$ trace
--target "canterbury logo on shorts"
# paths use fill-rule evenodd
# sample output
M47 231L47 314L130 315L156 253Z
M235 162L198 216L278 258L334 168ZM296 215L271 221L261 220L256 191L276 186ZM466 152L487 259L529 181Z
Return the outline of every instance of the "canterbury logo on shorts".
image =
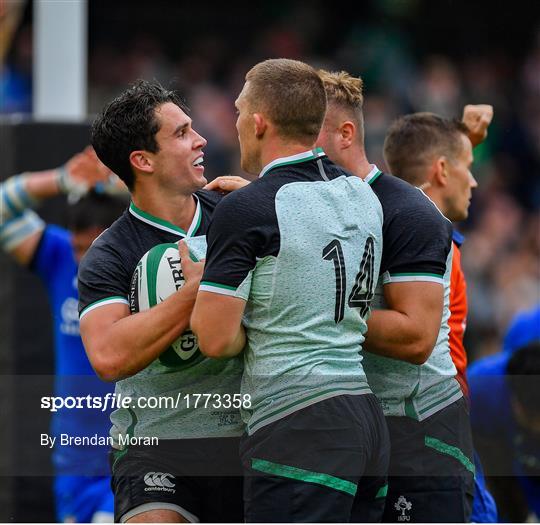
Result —
M147 486L144 491L158 491L175 492L174 488L175 484L169 478L175 478L172 474L168 473L156 472L148 472L144 477L144 482Z

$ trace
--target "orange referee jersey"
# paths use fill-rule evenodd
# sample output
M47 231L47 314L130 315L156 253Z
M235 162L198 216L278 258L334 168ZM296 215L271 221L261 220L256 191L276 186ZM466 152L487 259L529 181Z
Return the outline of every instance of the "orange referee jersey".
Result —
M457 370L457 374L456 378L460 384L464 395L468 398L468 386L466 376L467 356L463 342L467 319L467 307L466 284L465 277L461 265L460 242L461 236L455 232L458 235L454 235L452 265L450 289L450 316L449 323L450 329L449 340L451 356Z

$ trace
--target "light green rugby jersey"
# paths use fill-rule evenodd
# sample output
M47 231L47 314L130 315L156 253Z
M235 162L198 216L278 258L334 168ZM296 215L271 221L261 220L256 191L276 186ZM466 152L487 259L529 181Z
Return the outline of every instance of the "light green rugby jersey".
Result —
M132 397L133 405L128 408L119 408L111 414L112 427L109 433L113 439L113 447L120 449L124 448L118 436L155 437L162 439L219 438L239 436L244 432L244 426L240 417L239 407L234 408L228 396L238 395L240 388L240 381L243 365L241 357L219 360L206 358L198 351L184 364L170 347L165 353L168 367L159 358L133 376L117 382L114 394ZM206 239L203 235L185 239L193 255L199 259L204 257L206 250ZM197 344L195 336L189 334L185 339L186 346L183 350L189 355L193 346ZM194 394L212 394L212 398L200 397ZM143 403L149 406L139 406L139 400ZM155 402L162 405L154 406Z
M301 173L290 174L289 168L304 159L299 156L275 161L278 167L245 190L245 202L259 209L275 207L280 243L278 254L261 257L239 287L226 290L215 281L205 283L200 289L240 297L247 301L243 323L247 334L241 394L251 395L251 409L242 407L242 415L249 435L266 425L307 406L338 395L371 393L362 365L361 347L367 327L365 318L361 317L359 308L349 306L368 238L373 240L371 247L372 293L378 277L382 250L382 207L368 184L355 176L344 176L342 171L325 159L324 164L332 173L330 181L321 180L322 160L304 165ZM343 308L342 319L336 322L336 318ZM335 244L337 240L341 246L342 256ZM266 228L270 221L263 218Z
M447 257L445 273L443 277L444 295L444 304L441 325L435 346L428 360L421 366L364 352L364 365L371 388L380 400L385 416L407 416L417 420L422 420L439 411L461 398L463 394L459 384L455 377L457 372L451 357L449 344L450 284L453 245ZM379 280L372 305L374 309L386 308L383 291L383 285L388 282L400 280L383 273Z

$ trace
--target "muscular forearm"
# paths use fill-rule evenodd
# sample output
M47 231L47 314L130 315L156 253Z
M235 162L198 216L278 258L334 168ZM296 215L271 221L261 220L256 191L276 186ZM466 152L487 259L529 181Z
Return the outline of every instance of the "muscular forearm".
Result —
M363 347L366 351L379 355L405 361L414 364L423 364L429 356L435 343L423 333L423 327L405 314L397 311L387 310L373 310L368 322L368 330Z
M93 366L102 379L110 381L115 381L135 374L146 367L160 355L188 328L191 312L195 301L197 289L197 283L186 283L184 287L161 303L149 310L124 317L111 325L96 339L96 334L89 334L83 329L82 333L85 346L92 347L92 351L88 353Z

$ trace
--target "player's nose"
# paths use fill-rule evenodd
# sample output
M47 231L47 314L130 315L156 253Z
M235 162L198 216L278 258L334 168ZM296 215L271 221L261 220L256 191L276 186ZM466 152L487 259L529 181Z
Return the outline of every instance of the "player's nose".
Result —
M195 135L196 135L194 142L194 149L203 148L207 145L207 140L201 135L195 131Z
M474 189L478 187L478 184L474 176L470 170L469 172L469 180L471 188Z

